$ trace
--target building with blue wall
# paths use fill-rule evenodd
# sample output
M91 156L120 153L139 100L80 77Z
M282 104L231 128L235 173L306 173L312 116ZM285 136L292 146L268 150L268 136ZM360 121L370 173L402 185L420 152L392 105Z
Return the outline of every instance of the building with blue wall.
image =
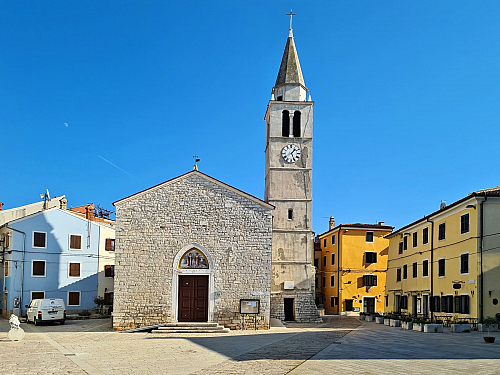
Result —
M59 208L50 208L6 223L0 229L0 234L3 238L3 272L1 284L3 291L1 311L7 316L13 312L25 315L26 306L34 298L61 298L65 303L68 314L95 307L94 298L98 295L99 263L104 254L100 251L101 231L110 237L110 225L90 220L78 213ZM105 256L114 259L114 253Z

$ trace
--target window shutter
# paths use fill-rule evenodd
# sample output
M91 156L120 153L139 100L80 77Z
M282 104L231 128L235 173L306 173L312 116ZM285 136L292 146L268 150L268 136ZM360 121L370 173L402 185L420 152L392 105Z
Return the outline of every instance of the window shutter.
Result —
M429 308L431 312L437 311L435 309L435 297L431 297L430 300L430 308Z
M377 277L375 274L373 277L373 286L377 286Z
M452 296L448 296L448 312L453 313L454 311L454 305L453 307L454 297Z
M454 297L455 309L455 313L461 313L461 298L460 296L456 296Z
M112 251L112 239L108 238L106 239L105 250L110 251Z

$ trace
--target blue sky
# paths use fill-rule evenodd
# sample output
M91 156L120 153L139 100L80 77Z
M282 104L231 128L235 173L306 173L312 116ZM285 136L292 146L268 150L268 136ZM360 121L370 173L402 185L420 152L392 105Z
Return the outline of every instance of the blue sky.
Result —
M93 202L113 210L112 202L193 169L193 155L200 155L199 170L263 199L264 185L265 110L275 81L288 32L288 10L293 7L295 40L304 76L314 102L313 228L318 234L328 229L328 217L333 215L338 223L383 221L398 228L437 209L441 200L452 202L475 190L499 185L498 164L500 153L500 1L363 1L307 2L299 1L205 2L127 1L100 1L0 2L0 131L3 146L0 197L6 209L39 200L39 195L48 187L52 196L66 194L71 206Z

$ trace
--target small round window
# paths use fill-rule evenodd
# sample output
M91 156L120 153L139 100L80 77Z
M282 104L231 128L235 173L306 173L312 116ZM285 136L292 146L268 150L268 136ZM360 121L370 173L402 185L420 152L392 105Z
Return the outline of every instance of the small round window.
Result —
M494 305L497 305L498 303L498 299L494 298L492 301Z

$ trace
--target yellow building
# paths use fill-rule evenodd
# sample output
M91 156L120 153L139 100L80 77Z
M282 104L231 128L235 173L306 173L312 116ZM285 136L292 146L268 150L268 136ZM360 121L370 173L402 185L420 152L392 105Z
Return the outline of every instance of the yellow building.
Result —
M384 237L392 231L393 227L387 226L382 222L375 224L359 224L361 223L335 225L333 218L330 218L330 230L320 235L321 259L319 259L319 269L317 283L321 289L322 300L326 313L335 313L343 315L365 312L371 313L383 311L383 297L385 293L385 281L389 241Z
M500 232L500 186L492 189L477 191L448 206L442 204L439 210L427 216L403 227L387 236L389 240L389 254L385 300L385 311L395 313L443 320L478 319L500 313Z

